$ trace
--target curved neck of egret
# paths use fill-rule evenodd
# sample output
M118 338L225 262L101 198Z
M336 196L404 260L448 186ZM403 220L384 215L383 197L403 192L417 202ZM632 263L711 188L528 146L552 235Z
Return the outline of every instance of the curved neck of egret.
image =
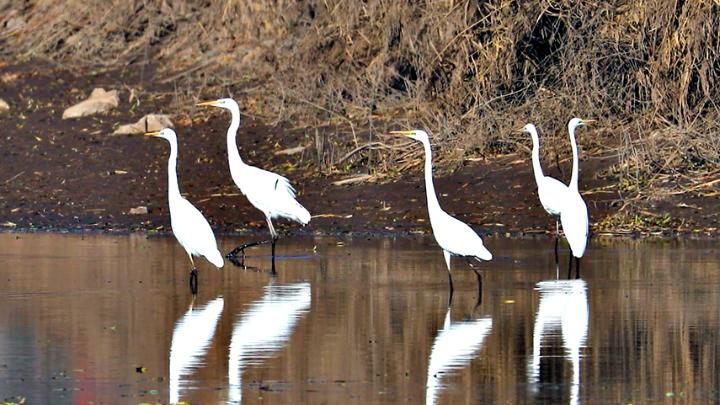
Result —
M239 128L240 122L240 114L239 109L235 108L230 109L232 116L231 123L227 133L227 144L229 163L231 167L236 164L239 165L243 165L244 163L240 157L238 148L236 140L237 132Z
M432 171L432 155L429 141L424 140L423 143L425 154L425 164L424 173L425 177L428 211L430 216L432 217L433 213L441 210L434 187Z
M579 165L578 150L575 137L575 126L569 126L568 130L569 132L572 150L573 155L573 159L572 172L570 183L570 188L576 191L578 190Z
M170 153L168 160L168 192L169 198L180 197L180 194L176 167L177 165L177 158L178 152L177 139L168 139L171 148Z
M533 144L532 153L532 162L535 179L539 186L544 175L541 166L540 162L539 153L539 140L537 132L534 128L529 131L531 136Z

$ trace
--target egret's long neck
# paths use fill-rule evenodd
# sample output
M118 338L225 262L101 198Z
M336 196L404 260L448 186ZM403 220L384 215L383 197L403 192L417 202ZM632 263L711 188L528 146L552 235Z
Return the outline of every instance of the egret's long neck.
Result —
M532 139L533 144L532 153L532 162L534 174L537 184L539 185L544 175L541 167L539 155L539 140L537 132L533 130L530 132Z
M236 164L241 166L245 164L240 157L237 145L236 138L240 123L240 115L239 110L231 109L232 117L231 123L228 129L227 134L227 143L228 155L229 163L231 168Z
M177 161L178 151L177 140L169 140L171 149L170 154L168 160L168 191L169 199L176 197L180 197L180 193L179 189L177 171Z
M429 142L423 142L425 153L425 165L424 172L425 178L428 210L431 217L434 212L441 210L434 187L432 171L432 155L431 148Z
M572 173L569 187L577 191L578 189L579 165L578 150L575 137L575 127L568 127L569 132L572 150L573 156L573 160Z

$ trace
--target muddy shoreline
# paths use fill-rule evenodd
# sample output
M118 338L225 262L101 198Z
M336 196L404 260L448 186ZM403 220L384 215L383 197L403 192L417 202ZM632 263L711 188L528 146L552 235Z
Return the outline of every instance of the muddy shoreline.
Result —
M0 65L0 75L6 79L0 89L0 97L11 105L10 111L0 115L0 154L0 224L9 231L75 232L95 231L116 233L139 232L164 235L170 228L166 197L166 160L170 149L164 141L136 136L110 136L117 125L134 122L147 113L177 113L172 90L152 83L152 70L119 72L101 71L83 76L58 66L35 61ZM337 185L333 183L362 173L362 167L352 172L335 171L329 175L318 169L312 149L289 155L274 152L312 143L311 130L267 125L244 117L237 140L241 155L247 162L287 176L298 191L298 199L314 216L306 228L279 221L279 231L286 235L408 235L429 233L422 173L416 170L391 176L377 183L369 182ZM454 171L435 170L436 188L443 208L484 235L550 235L554 230L554 220L545 213L538 201L528 153L517 153L460 161ZM225 136L230 116L222 111L197 110L187 119L180 116L175 120L180 143L178 167L181 192L206 215L215 230L221 234L265 234L266 226L262 214L248 203L233 183L227 166ZM663 224L616 225L607 219L621 208L623 197L606 178L598 175L614 163L613 157L601 153L583 157L580 187L586 200L594 233L603 235L652 236L718 235L718 199L679 195L647 206L648 217L671 218ZM61 120L62 110L87 96L94 87L120 90L121 105L108 114L72 120ZM555 164L544 163L548 175L567 180L571 163L568 155ZM147 207L148 214L130 215L131 208ZM128 103L129 93L138 93L138 102Z

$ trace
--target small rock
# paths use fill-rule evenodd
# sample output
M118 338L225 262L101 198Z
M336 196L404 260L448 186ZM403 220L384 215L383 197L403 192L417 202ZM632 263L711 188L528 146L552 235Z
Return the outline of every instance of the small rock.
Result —
M1 75L0 74L0 79L3 83L7 84L11 83L15 81L19 78L20 74L16 72L12 73L8 72ZM2 67L2 65L0 62L0 67Z
M137 206L139 207L131 208L129 211L129 215L144 215L148 214L148 208L145 206Z
M112 90L107 92L101 88L94 89L89 98L65 110L62 117L64 119L77 118L106 112L118 106L119 102L119 98L117 90Z
M66 46L73 47L81 44L83 36L81 33L77 33L72 35L65 40L65 44Z
M25 21L22 17L18 16L19 17L13 17L6 21L5 26L6 30L10 31L11 30L24 26L26 22Z
M2 99L0 99L0 113L3 113L9 111L10 107L8 103Z
M141 134L148 131L159 131L165 128L170 128L175 127L168 115L160 114L149 114L132 124L122 125L113 132L113 135L122 135Z

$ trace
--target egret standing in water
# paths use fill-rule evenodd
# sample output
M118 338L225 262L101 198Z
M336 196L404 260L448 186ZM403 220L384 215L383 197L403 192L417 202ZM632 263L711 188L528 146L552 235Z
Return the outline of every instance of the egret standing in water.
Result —
M573 161L572 172L567 199L561 213L561 223L576 263L576 275L579 276L580 260L586 250L589 233L589 221L587 207L582 197L579 192L578 184L579 178L579 164L578 149L576 141L575 132L576 128L590 123L595 121L589 120L583 120L579 118L572 118L568 124L568 130L570 138L573 156ZM572 265L572 257L569 260L569 272L571 271Z
M192 264L190 283L191 291L193 295L197 293L197 268L194 262L193 256L203 256L218 268L222 268L224 264L223 257L218 249L214 234L209 224L200 211L188 201L181 196L179 189L177 173L176 169L178 152L177 139L176 133L171 129L166 128L159 132L151 132L145 133L146 136L159 137L167 140L171 146L168 162L168 199L172 231L181 246L185 249Z
M451 256L475 257L478 261L483 260L488 261L492 259L492 255L484 245L481 238L466 224L454 218L442 210L435 192L432 175L432 161L430 141L427 132L420 130L412 130L410 131L393 131L389 133L408 137L422 143L424 147L425 157L424 173L426 188L427 203L430 221L434 236L438 244L442 248L448 271L449 280L450 298L452 298L453 290L453 285L451 271ZM481 277L479 272L473 268L478 278L478 287L481 288Z
M273 273L275 260L275 246L278 235L273 226L272 218L285 218L306 225L311 219L310 213L296 200L295 191L287 178L279 175L244 163L239 154L236 139L240 121L240 112L239 105L233 99L225 98L212 101L202 102L197 106L212 106L226 109L230 111L232 116L230 126L227 132L227 144L229 165L232 178L240 190L256 208L264 213L271 236ZM234 258L237 253L242 251L244 256L244 248L257 245L266 242L256 242L239 246L228 254L228 258Z
M539 139L536 127L530 123L524 126L523 131L530 134L533 142L532 155L532 163L534 175L537 184L539 197L541 204L547 213L554 217L556 221L555 260L558 261L559 224L562 207L568 199L569 189L566 185L552 177L544 175L540 162L539 151Z

